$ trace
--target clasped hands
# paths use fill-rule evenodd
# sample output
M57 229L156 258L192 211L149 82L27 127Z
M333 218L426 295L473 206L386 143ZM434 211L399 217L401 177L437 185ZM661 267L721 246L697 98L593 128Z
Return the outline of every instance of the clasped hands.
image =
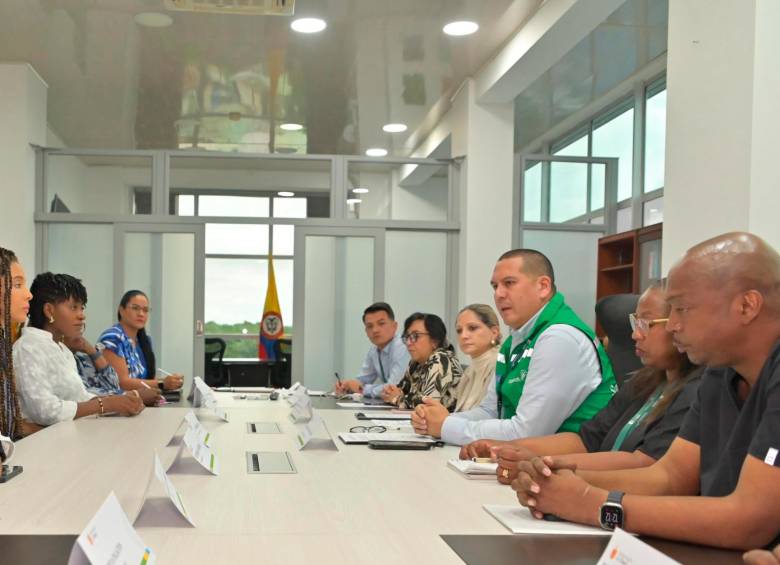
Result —
M438 400L427 397L425 397L422 404L418 405L412 414L411 421L413 427L416 433L423 435L429 435L435 437L441 437L441 429L444 421L449 415L449 411Z
M494 440L480 440L461 447L460 458L465 459L480 457L490 458L497 462L496 474L498 482L508 485L515 491L520 504L528 508L535 518L542 519L544 514L549 513L565 519L581 523L597 525L598 509L606 499L607 492L592 486L575 474L576 464L568 462L564 457L550 456L541 457L526 449L513 446L509 442Z

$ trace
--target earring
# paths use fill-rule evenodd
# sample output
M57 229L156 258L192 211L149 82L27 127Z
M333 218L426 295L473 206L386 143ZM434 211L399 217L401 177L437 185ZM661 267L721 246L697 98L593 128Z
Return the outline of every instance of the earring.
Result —
M52 324L56 321L55 320L53 316L50 316L48 321L49 321L50 324Z
M493 339L492 339L490 343L492 347L493 346L496 346L498 342L497 341L495 338Z

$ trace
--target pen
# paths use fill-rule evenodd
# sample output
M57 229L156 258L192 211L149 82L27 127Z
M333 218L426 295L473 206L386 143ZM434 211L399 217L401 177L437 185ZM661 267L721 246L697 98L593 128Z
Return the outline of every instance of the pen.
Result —
M492 458L477 457L473 457L472 456L471 461L477 463L493 463L496 462L491 459Z
M165 376L173 376L173 374L163 369L158 367L157 370Z
M334 376L336 377L338 383L341 384L342 382L338 372L334 372Z
M142 385L148 389L151 389L151 387L142 380L140 381Z

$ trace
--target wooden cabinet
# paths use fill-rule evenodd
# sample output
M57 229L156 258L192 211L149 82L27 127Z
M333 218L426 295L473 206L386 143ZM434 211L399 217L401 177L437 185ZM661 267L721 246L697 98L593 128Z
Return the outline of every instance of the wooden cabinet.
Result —
M609 295L625 293L640 293L646 286L648 281L660 275L660 241L662 237L662 223L604 237L599 239L598 253L597 300Z

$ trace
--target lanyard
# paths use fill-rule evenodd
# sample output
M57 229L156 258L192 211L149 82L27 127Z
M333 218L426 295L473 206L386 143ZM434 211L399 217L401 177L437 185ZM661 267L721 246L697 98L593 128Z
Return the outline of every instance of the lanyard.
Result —
M663 396L664 385L661 385L639 410L623 427L615 440L611 451L619 451L626 438L632 433L647 416L649 413L657 404Z

